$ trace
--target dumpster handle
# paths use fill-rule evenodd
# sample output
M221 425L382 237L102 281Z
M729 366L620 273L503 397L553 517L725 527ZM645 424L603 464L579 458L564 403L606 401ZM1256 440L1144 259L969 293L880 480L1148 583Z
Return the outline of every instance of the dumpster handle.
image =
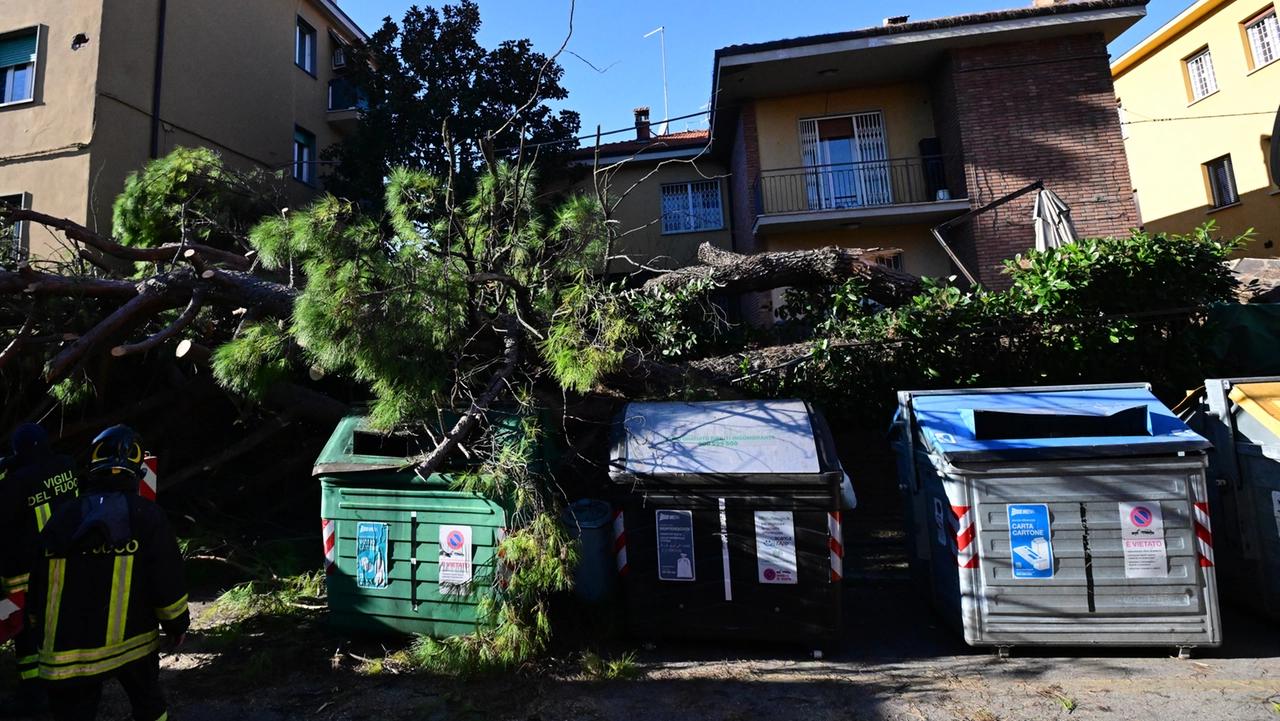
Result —
M411 605L412 611L417 612L419 608L419 604L416 595L417 586L416 577L416 571L418 562L417 555L417 541L416 537L417 521L417 511L412 511L410 515L411 544L410 547L410 585Z

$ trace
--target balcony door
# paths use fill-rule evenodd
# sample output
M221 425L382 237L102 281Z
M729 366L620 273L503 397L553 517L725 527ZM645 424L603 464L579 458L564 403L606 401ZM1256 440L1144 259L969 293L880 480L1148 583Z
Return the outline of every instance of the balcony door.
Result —
M805 175L810 208L816 210L851 208L893 204L887 148L882 114L878 111L850 115L800 120L801 145L804 165L813 169Z

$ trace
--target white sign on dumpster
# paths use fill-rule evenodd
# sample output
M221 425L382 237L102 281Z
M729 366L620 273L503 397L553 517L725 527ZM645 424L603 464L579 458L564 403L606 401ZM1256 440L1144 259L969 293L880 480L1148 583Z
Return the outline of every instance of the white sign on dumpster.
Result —
M793 515L788 511L756 511L754 514L756 537L759 582L769 584L797 584L797 561Z
M1167 557L1161 507L1158 501L1119 502L1122 542L1125 561L1125 574L1127 578L1163 578L1168 576Z
M473 576L472 567L472 528L468 526L441 525L439 537L439 589L442 594L465 594Z

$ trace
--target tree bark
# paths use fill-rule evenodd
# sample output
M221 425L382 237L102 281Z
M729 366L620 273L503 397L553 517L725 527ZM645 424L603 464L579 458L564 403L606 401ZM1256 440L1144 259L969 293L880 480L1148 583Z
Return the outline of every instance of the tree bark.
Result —
M909 274L876 264L875 259L900 253L900 249L884 248L841 248L832 246L815 250L763 253L751 255L738 254L716 248L708 242L699 247L698 255L703 264L678 269L653 278L645 283L644 289L652 293L677 291L700 281L710 281L718 292L730 294L765 291L783 287L834 284L860 277L867 285L866 296L886 306L894 307L904 304L921 291L920 279Z

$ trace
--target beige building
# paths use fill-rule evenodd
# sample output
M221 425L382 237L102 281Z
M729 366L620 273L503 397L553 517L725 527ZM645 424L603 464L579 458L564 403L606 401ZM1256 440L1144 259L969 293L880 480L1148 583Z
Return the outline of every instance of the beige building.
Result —
M111 206L128 174L179 146L203 146L219 151L228 162L286 172L293 177L289 193L301 203L318 191L317 152L356 129L358 100L342 79L347 45L367 37L332 0L220 0L216 2L169 2L162 0L0 0L0 198L109 233L112 219ZM59 253L60 239L40 228L16 228L17 252L43 259Z
M636 112L636 138L602 145L598 149L591 147L575 150L571 164L587 170L596 167L598 172L575 184L575 191L594 194L597 182L607 187L609 205L619 238L609 265L611 275L652 275L653 271L674 269L697 262L697 247L706 242L725 249L732 249L729 227L726 168L709 154L709 131L703 130L658 134L651 132L648 108L637 108Z
M1212 219L1221 235L1234 236L1254 228L1257 238L1244 251L1245 255L1268 257L1280 254L1280 187L1268 172L1270 145L1280 92L1280 33L1275 4L1270 0L1199 0L1116 60L1111 67L1126 129L1126 152L1144 226L1148 231L1185 234Z

